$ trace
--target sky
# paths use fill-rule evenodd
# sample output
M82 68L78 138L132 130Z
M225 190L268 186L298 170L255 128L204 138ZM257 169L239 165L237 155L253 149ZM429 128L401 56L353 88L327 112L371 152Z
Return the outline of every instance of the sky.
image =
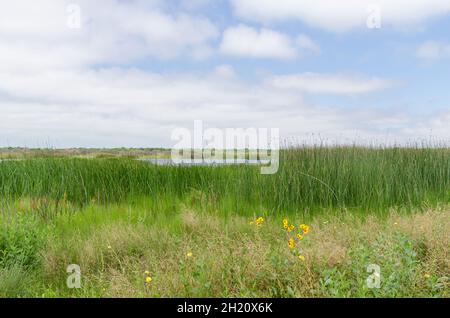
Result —
M282 137L301 141L315 139L346 143L362 141L372 143L395 142L402 143L430 138L445 142L450 140L450 0L161 0L38 0L0 1L0 147L171 147L174 143L170 136L177 127L192 129L195 120L201 120L208 128L279 128Z

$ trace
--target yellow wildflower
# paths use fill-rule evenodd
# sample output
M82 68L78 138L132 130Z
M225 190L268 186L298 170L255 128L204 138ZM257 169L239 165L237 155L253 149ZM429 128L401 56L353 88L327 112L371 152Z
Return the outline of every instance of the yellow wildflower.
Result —
M256 225L257 227L261 226L264 221L264 218L260 217L255 220L248 223L251 225Z
M146 276L150 276L150 272L149 271L145 271L144 273Z
M288 229L289 223L288 224L288 220L286 217L283 221L283 227L286 229Z
M305 237L303 235L299 234L297 234L297 238L300 240L301 240Z
M298 256L298 257L300 261L305 261L305 256L301 255Z
M255 222L257 226L259 226L264 222L264 218L260 217L255 221Z
M189 258L191 258L193 255L193 253L191 252L189 252L185 255Z
M289 249L290 247L291 249L294 248L295 244L294 240L293 239L289 239L288 242Z
M298 228L302 229L303 233L304 235L305 233L305 235L309 233L309 226L304 224L302 224L298 226L300 227Z
M292 232L295 228L295 226L294 225L290 225L287 230L289 231L287 232Z
M147 276L145 280L146 284L150 284L152 282L152 278L149 276Z

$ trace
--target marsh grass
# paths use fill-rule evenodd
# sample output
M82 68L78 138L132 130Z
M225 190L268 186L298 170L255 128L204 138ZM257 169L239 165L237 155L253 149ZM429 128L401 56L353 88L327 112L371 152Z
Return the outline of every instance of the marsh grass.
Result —
M127 158L102 158L90 159L49 157L0 162L0 297L407 297L449 297L450 260L449 249L450 154L448 149L416 148L305 147L282 150L280 171L274 175L261 175L258 167L247 166L197 167L178 167L156 166ZM285 216L295 224L309 223L312 231L302 243L303 262L293 256L288 247L282 221ZM382 288L369 290L365 284L368 264L379 264L382 269ZM67 269L68 264L79 264L82 270L82 288L78 290L67 289ZM149 271L152 278L150 285L145 283L144 271ZM261 226L249 225L259 217L265 217Z
M246 166L198 167L177 167L159 166L124 158L83 159L71 158L41 158L18 161L0 162L0 194L4 202L25 198L47 200L57 206L68 202L82 206L92 202L103 204L137 201L144 197L157 209L170 210L181 202L212 212L248 214L258 213L263 210L270 214L293 212L299 212L310 215L323 211L348 209L363 212L385 211L392 207L403 209L432 206L440 202L450 202L450 149L410 148L310 147L286 149L282 151L279 172L273 175L261 175L259 167Z

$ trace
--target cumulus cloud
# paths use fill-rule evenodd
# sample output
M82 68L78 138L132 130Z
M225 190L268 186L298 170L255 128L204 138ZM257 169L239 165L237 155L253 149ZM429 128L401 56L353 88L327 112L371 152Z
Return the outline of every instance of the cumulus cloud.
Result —
M161 59L183 58L183 61L203 59L216 52L214 47L220 40L220 31L208 18L178 10L167 10L167 1L157 0L135 1L105 0L94 1L78 0L81 11L81 28L68 28L66 6L73 1L58 0L16 1L3 4L0 16L0 145L8 146L103 147L130 146L172 146L171 133L175 127L191 127L194 120L202 119L211 127L279 127L283 136L304 134L314 132L329 136L380 136L387 128L400 137L416 132L428 135L432 129L445 136L450 136L447 112L419 118L403 113L387 112L362 104L360 108L350 110L337 107L311 104L305 94L357 95L385 89L391 85L390 80L342 74L285 74L248 82L240 78L233 66L219 62L207 72L202 64L203 71L187 71L157 72L139 67L138 60L157 65ZM265 28L259 29L239 25L225 31L220 48L222 54L242 57L291 59L307 52L320 53L320 46L305 35L291 36ZM198 1L197 6L207 5L205 1Z
M294 58L297 54L296 50L290 38L287 36L281 33L267 29L256 30L256 29L243 25L238 25L240 26L228 28L223 35L223 39L220 50L223 54L242 57L263 58L275 58L286 59Z
M0 80L0 90L5 95L0 100L2 134L0 144L12 140L30 145L34 138L42 141L50 139L57 142L55 146L121 146L170 145L171 129L178 126L190 126L195 119L202 119L214 125L235 125L243 127L261 122L267 114L277 109L300 102L301 96L270 91L266 91L263 87L252 87L235 79L229 79L214 74L194 75L163 75L135 70L117 69L76 71L69 70L48 72L34 77L17 75L8 77L8 81L4 81L4 74Z
M313 53L317 54L321 52L320 46L308 36L303 34L300 34L297 38L296 40L297 44L302 51L309 51Z
M236 76L235 69L230 65L220 65L215 68L215 73L220 77L228 78L232 78Z
M365 78L361 76L341 74L328 74L305 73L301 74L274 76L270 81L271 85L279 88L292 89L307 93L322 94L353 95L373 92L382 90L393 86L395 83L389 80L376 78Z
M334 0L281 0L277 1L267 0L231 0L234 11L237 16L250 20L265 22L291 20L299 20L311 26L335 32L344 32L358 27L365 28L369 17L372 12L370 6L377 5L381 10L381 16L383 25L392 25L398 27L403 27L408 26L422 22L430 18L444 15L450 13L450 1L446 0L343 0L336 1Z
M419 46L416 53L417 57L424 59L433 59L446 58L450 58L450 43L441 42L433 41L427 41Z
M221 54L240 57L257 58L291 59L299 56L299 54L309 51L317 53L320 52L319 46L306 35L299 35L297 39L293 39L289 35L269 29L263 28L259 30L242 24L237 26L228 28L224 32L220 50Z
M220 32L213 23L206 18L188 15L182 12L167 13L158 1L139 1L125 2L116 0L108 1L104 0L96 1L81 0L76 3L78 10L67 10L71 1L65 0L48 0L36 1L18 0L13 2L3 3L0 12L0 68L13 68L29 70L47 69L53 67L78 67L99 64L126 64L140 59L152 57L166 59L182 56L191 56L195 58L205 58L211 54L211 42L220 36ZM70 21L78 14L81 23L79 28L73 27Z
M0 101L2 134L0 138L0 144L6 145L10 142L16 145L48 145L57 147L86 146L94 147L143 146L170 146L174 143L169 139L173 129L177 127L191 128L194 120L201 119L210 127L273 127L281 129L282 136L304 136L312 132L332 138L383 138L388 130L397 138L406 138L413 133L428 135L434 132L450 137L450 129L446 123L443 114L418 118L402 112L388 111L366 106L364 99L360 108L348 109L310 104L303 96L303 91L293 87L278 87L266 81L250 83L234 78L218 75L214 72L199 74L159 74L130 69L115 68L104 70L86 70L82 71L64 70L51 71L33 77L16 75L0 77L0 91L4 94ZM341 88L331 87L328 91L342 93ZM358 91L368 91L366 87ZM314 92L318 90L307 88Z

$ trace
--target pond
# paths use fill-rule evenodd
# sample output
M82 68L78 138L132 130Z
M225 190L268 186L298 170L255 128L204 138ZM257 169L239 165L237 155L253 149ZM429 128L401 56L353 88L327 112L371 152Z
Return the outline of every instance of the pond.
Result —
M171 159L138 159L141 161L161 166L211 166L237 165L265 165L270 164L271 160L258 160L252 159L254 160L236 159L223 160L203 159L196 159L186 160L180 163L175 162Z

